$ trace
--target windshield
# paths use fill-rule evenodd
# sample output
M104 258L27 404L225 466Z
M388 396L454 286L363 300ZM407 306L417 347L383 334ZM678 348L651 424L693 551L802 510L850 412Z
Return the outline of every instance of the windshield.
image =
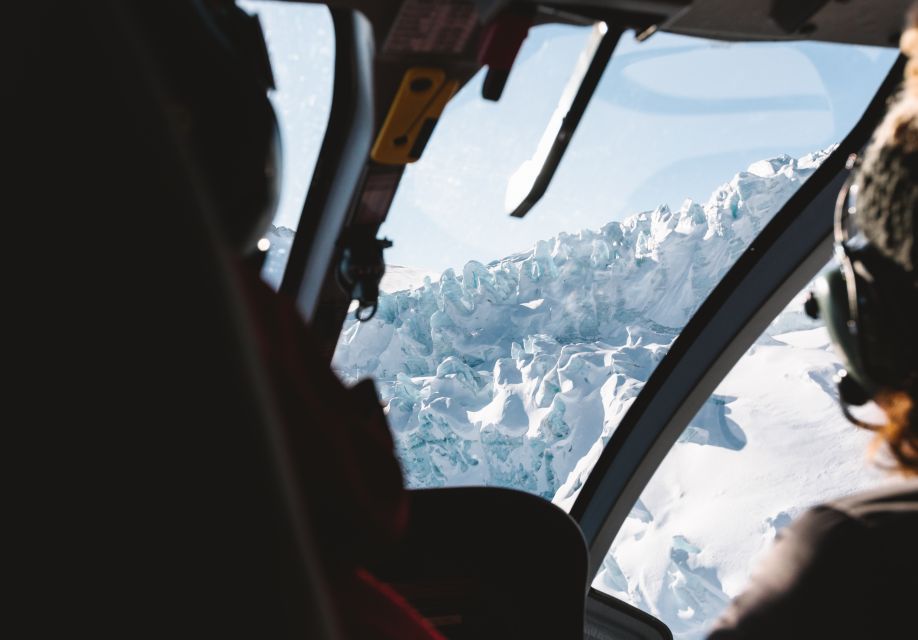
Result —
M744 591L755 569L769 570L762 564L780 531L811 507L879 484L889 477L867 459L873 434L846 421L840 412L834 378L842 367L823 324L806 316L803 304L812 282L782 311L733 368L686 427L645 488L618 533L592 585L665 621L677 640L701 640L733 599ZM882 411L873 405L859 418L882 425Z
M521 251L560 233L591 229L664 204L677 211L687 197L703 206L716 189L755 162L787 155L794 158L825 150L846 135L892 62L895 53L876 49L811 43L728 43L659 33L641 44L630 33L623 36L547 195L522 222L504 216L507 185L513 175L533 154L581 50L586 46L590 28L547 26L532 30L499 104L480 99L481 73L448 106L421 161L409 166L383 231L396 241L386 258L393 264L423 268L439 272L447 268L461 269L469 259L487 262Z
M378 315L368 323L346 323L333 362L343 379L376 378L409 485L417 487L480 484L522 488L569 508L618 423L691 315L760 231L854 125L894 60L896 52L860 47L811 43L726 43L662 34L640 43L629 33L623 37L546 196L523 220L507 217L503 206L509 179L533 154L589 33L589 28L547 26L532 30L499 104L480 99L481 73L449 104L421 160L408 168L382 233L394 240Z

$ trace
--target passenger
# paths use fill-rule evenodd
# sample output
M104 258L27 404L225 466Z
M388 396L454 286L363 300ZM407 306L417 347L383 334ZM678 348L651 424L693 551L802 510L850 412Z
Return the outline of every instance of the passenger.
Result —
M268 289L251 263L256 243L268 230L276 206L281 157L278 124L268 96L273 77L260 24L233 2L174 2L144 5L144 17L169 28L150 29L156 36L152 48L160 58L172 111L181 115L181 142L200 168L201 180L231 264L230 282L235 285L246 311L247 328L254 339L256 360L266 379L267 397L279 425L277 457L288 457L279 467L291 471L287 480L305 512L322 567L315 567L336 615L335 625L345 638L363 640L442 640L442 636L393 588L374 577L367 568L390 552L408 528L409 500L387 422L373 383L366 380L347 388L332 371L309 327L303 322L292 299Z
M904 89L875 133L850 193L840 198L836 224L839 232L851 208L855 208L854 225L862 233L843 243L847 255L840 270L830 274L822 280L814 298L836 346L849 368L848 379L840 381L839 390L843 406L872 399L886 412L887 424L877 427L877 443L889 453L895 470L906 478L879 490L852 496L812 509L783 531L766 561L758 569L746 591L736 598L708 637L713 640L741 638L918 638L918 551L918 336L918 234L918 19L918 12L913 10L909 26L899 42L904 53L912 58L906 68ZM846 416L863 426L845 409Z

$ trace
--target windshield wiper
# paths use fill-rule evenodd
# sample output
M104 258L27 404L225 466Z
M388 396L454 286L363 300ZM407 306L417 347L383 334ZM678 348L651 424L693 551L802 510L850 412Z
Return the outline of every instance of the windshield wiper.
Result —
M571 140L610 60L624 28L610 28L606 22L597 22L594 27L587 45L581 54L573 72L561 95L559 102L532 158L524 162L509 180L505 197L505 207L512 217L523 217L544 195L557 170Z

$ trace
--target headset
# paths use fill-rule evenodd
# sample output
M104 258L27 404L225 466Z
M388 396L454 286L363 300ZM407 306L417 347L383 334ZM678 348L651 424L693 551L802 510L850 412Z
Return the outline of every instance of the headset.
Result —
M151 3L145 6L150 23L150 32L160 56L159 61L169 86L171 108L180 123L184 140L200 164L205 184L213 199L228 245L243 255L251 253L272 220L279 198L282 158L278 121L268 94L276 86L264 36L258 17L245 12L231 0L186 0L182 2Z
M858 158L852 154L846 166L851 172L840 192L836 204L834 218L835 263L820 275L805 304L806 314L815 319L822 319L844 366L835 379L843 412L850 419L856 421L847 408L866 404L881 390L914 390L918 365L918 312L918 290L914 281L870 243L856 223L858 185L857 178Z

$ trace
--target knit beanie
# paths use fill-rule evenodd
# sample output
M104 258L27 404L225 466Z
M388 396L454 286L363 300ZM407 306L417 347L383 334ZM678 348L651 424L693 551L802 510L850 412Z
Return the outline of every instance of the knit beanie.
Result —
M902 90L890 107L867 150L858 176L857 213L857 224L868 240L906 280L918 286L918 173L918 4L909 13L906 28L900 39L900 49L908 58Z

